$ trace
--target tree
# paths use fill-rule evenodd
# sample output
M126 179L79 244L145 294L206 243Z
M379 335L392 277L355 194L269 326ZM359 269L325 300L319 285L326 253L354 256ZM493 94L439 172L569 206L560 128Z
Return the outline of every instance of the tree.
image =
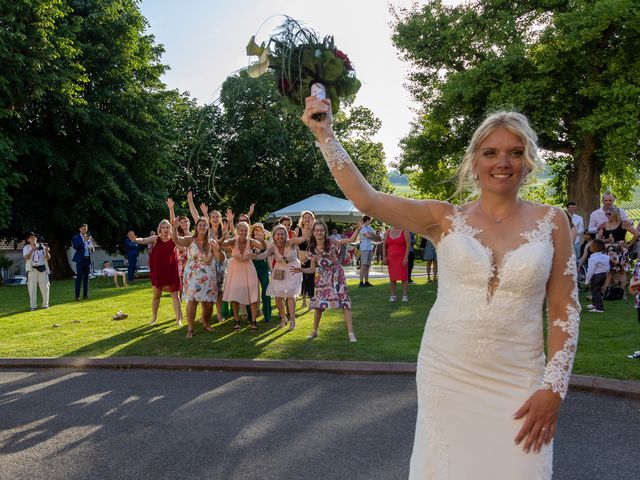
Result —
M423 107L422 113L403 142L404 152L399 164L402 170L420 169L414 177L415 187L442 198L453 191L439 182L454 173L473 131L488 111L514 107L529 117L555 173L559 200L573 199L585 214L598 207L601 185L609 187L619 196L625 198L636 183L640 160L640 7L635 0L531 0L519 2L505 2L501 0L477 0L457 7L444 6L440 0L432 0L423 5L394 12L394 42L414 68L411 78L411 91Z
M321 193L342 196L313 141L313 137L300 120L301 110L284 103L272 77L268 74L253 80L243 72L227 78L223 85L218 106L195 107L184 129L194 135L184 141L189 145L179 151L180 165L172 190L178 198L183 198L185 190L201 191L195 198L222 210L230 206L237 212L246 211L251 203L257 203L255 218L314 194ZM335 120L337 134L363 173L376 188L389 190L382 145L371 140L380 127L380 123L367 108L351 107L348 101ZM208 173L197 182L193 172Z
M166 68L159 62L163 47L155 45L153 37L145 34L146 23L134 0L94 1L58 1L40 2L23 0L15 3L14 16L26 14L21 36L14 37L7 50L20 50L19 39L32 43L32 48L23 49L24 57L39 68L41 57L51 61L44 69L51 72L51 81L37 82L20 102L13 102L14 118L18 120L13 145L14 167L25 182L8 186L7 192L13 199L9 226L0 235L18 239L25 230L32 229L45 237L52 246L52 267L58 277L71 274L65 252L80 223L88 222L96 241L108 250L116 250L127 230L156 220L166 195L167 179L172 169L168 156L172 147L171 106L177 94L166 90L159 78ZM47 7L52 9L46 32L53 40L42 43L40 30L35 28ZM27 84L34 72L27 71L16 77L17 93L21 77Z

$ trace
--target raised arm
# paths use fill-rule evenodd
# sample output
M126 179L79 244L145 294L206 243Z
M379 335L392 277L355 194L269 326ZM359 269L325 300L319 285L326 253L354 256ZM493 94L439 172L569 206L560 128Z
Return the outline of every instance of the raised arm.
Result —
M192 216L194 223L195 224L196 224L199 218L199 216L193 199L193 195L191 191L190 190L187 194L187 199L190 213Z
M172 225L173 225L176 217L175 218L174 202L170 196L166 201L169 211L169 220L171 224Z
M177 232L179 225L178 221L174 220L172 224L173 228L171 229L171 233L172 239L177 246L187 248L193 241L193 236L184 237L178 236Z
M129 231L128 234L129 239L134 242L141 245L148 245L153 243L157 241L158 236L156 235L152 235L148 237L142 238L136 237L135 233L133 231Z
M301 230L301 235L287 240L290 245L299 245L309 240L311 235L311 231L309 231L309 233L305 235L303 230Z
M418 200L404 198L376 191L366 180L355 166L347 153L336 139L332 129L331 107L329 99L320 101L314 97L307 97L306 102L306 107L301 119L308 127L316 137L318 145L336 182L345 195L352 201L359 210L386 223L393 224L408 230L425 235L437 242L441 231L441 222L451 209L448 203L431 200ZM326 113L325 119L321 121L313 120L312 115L316 113Z
M233 209L227 208L225 218L226 216L227 222L227 227L230 234L235 237L236 233L234 221L235 216L232 210Z
M515 441L517 442L527 437L524 447L525 451L532 447L537 452L543 443L549 443L554 436L561 401L566 395L577 346L579 323L580 305L578 297L576 263L574 252L571 241L569 223L565 215L558 208L554 220L553 242L554 250L551 271L546 289L547 303L547 362L541 382L540 389L531 396L516 414L516 419L526 415L526 419Z
M246 215L250 219L254 211L255 205L257 204L253 203L250 206L248 211Z
M269 245L263 253L258 254L253 258L256 260L264 260L268 258L269 256L273 254L274 249L273 245Z
M337 240L337 244L343 245L349 243L355 242L362 226L362 222L359 222L351 237Z

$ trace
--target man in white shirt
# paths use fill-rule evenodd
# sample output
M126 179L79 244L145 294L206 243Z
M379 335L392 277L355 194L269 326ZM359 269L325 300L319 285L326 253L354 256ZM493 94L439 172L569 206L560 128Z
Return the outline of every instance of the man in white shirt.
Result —
M567 203L567 210L571 216L573 224L576 228L577 232L577 236L574 242L574 249L576 257L576 262L579 258L580 247L583 240L584 231L585 231L583 218L577 214L577 206L575 202L571 201Z
M593 234L596 234L599 229L608 221L606 213L609 212L614 205L615 198L612 193L608 192L602 196L602 207L592 212L590 216L588 231ZM624 210L620 209L620 215L623 223L629 221L627 214Z
M372 252L373 246L372 241L375 237L374 229L370 226L372 218L365 214L362 218L363 224L359 232L360 244L360 282L359 287L369 287L373 285L369 281L369 272L372 261Z
M594 313L600 313L604 312L604 307L602 291L607 275L610 270L610 259L608 255L604 253L605 249L605 245L603 241L599 239L593 239L590 244L590 250L593 252L589 258L588 263L588 267L585 279L585 283L590 285L592 300L592 304L590 305L589 312Z
M42 298L42 308L46 309L49 305L49 293L50 289L49 276L50 271L48 264L50 257L49 247L45 244L37 242L37 237L33 232L29 232L25 237L26 243L23 249L23 257L25 261L25 269L28 275L28 290L30 301L30 310L33 311L37 308L37 292L39 287Z

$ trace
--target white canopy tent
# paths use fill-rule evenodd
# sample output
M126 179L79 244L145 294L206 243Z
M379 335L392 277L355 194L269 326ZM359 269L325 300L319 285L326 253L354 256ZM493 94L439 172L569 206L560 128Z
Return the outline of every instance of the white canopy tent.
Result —
M361 218L363 214L357 210L351 201L335 197L325 194L317 194L303 200L283 208L270 214L267 218L267 222L275 222L279 218L283 216L289 216L294 220L298 220L302 211L309 211L313 212L316 218L326 221L345 223L357 223Z

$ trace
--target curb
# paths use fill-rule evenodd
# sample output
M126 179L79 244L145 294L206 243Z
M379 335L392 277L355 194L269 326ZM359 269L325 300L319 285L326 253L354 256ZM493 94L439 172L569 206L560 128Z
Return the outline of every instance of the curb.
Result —
M63 357L61 358L0 358L0 368L69 368L82 369L99 368L122 369L136 368L141 369L252 372L308 373L325 373L347 375L416 375L416 363L388 362L332 361L289 360L260 360L193 358L137 357L84 358L72 357ZM606 378L573 374L570 381L570 390L605 394L630 398L640 399L640 382L619 380Z

